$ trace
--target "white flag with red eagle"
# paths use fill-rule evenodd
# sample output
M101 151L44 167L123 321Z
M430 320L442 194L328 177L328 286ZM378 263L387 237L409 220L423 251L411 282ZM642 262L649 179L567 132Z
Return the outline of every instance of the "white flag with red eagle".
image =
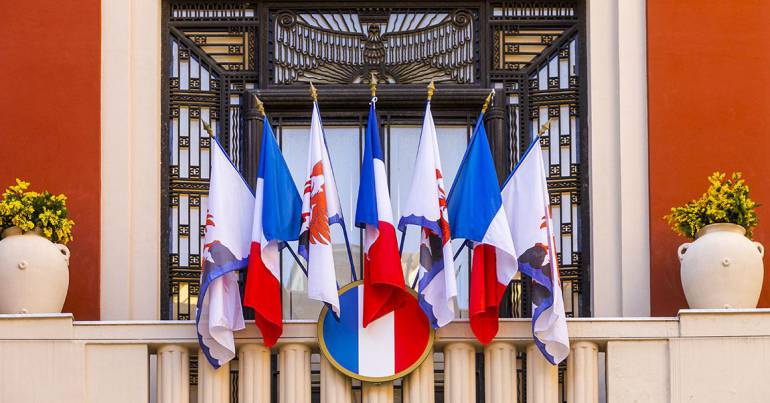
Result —
M318 104L314 101L312 114L308 155L307 176L302 197L302 221L299 239L299 252L307 262L308 282L308 297L326 303L339 315L339 302L333 254L330 225L336 223L342 222L342 214L336 185L323 132Z
M419 226L421 230L418 293L419 304L435 329L441 327L452 321L455 316L454 306L457 295L457 288L453 258L454 253L452 248L445 191L436 130L428 100L414 168L411 188L407 201L402 208L402 216L399 223L399 229L404 232L408 225Z
M217 140L213 140L211 150L210 186L208 195L204 246L202 254L203 263L196 315L196 326L200 345L203 353L213 367L218 368L235 357L235 347L233 333L244 328L244 324L237 271L247 267L250 251L252 220L254 204L254 196L245 182L229 159Z
M552 364L556 365L565 359L570 351L566 318L558 267L556 246L550 210L545 168L539 138L535 138L505 183L501 195L516 252L520 253L517 257L519 270L530 278L532 287L532 329L535 342L546 359Z

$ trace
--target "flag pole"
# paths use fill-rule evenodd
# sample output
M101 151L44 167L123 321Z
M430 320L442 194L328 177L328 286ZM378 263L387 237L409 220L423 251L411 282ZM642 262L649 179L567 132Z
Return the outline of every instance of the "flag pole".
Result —
M349 261L352 281L357 281L357 276L355 270L355 266L353 260L348 236L346 228L343 221L339 224L342 228L348 257ZM318 102L317 90L312 81L310 81L310 94L315 104Z
M310 81L310 93L313 100L313 102L317 103L317 91L312 81Z
M307 277L308 276L308 272L307 270L301 262L297 255L294 251L292 247L286 242L282 242L283 248L284 248L288 249L290 253L293 257L294 259L297 264Z
M399 256L402 256L405 238L408 227L407 225L404 229L403 233L402 231L399 247Z
M266 113L265 111L263 102L255 95L253 95L257 109L258 109L258 111L263 118L266 117Z
M549 121L542 125L537 134L535 137L535 140L537 140L545 134L550 128L550 121Z
M495 94L495 89L492 89L489 94L485 100L481 112L483 115L487 110Z
M370 90L373 103L374 102L376 102L376 97L377 85L378 81L376 72L375 71L371 71L370 82Z

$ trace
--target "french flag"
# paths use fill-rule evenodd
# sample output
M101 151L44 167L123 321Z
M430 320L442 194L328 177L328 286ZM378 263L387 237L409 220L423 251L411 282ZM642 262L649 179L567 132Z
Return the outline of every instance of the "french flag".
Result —
M361 170L355 222L356 226L364 229L364 287L366 297L363 301L363 326L367 327L372 322L401 306L407 296L395 231L382 149L380 145L378 125L374 99L370 105Z
M448 197L448 204L450 231L453 239L460 238L472 242L473 250L469 296L469 311L471 328L478 340L483 344L489 343L497 334L499 302L504 292L517 270L514 245L503 205L494 164L483 121L483 111L478 120Z
M363 307L367 292L364 286L357 286L343 293L340 297L340 303L344 308L338 320L333 317L330 309L323 323L322 333L326 347L338 364L347 370L365 377L375 378L393 375L402 372L420 359L431 336L430 326L414 298L410 298L398 309L385 315L367 327L363 324Z
M280 270L280 243L298 239L301 222L301 200L268 120L265 115L256 186L251 241L251 249L246 280L244 304L253 308L255 312L255 321L263 336L264 344L269 347L273 346L282 333L282 316Z

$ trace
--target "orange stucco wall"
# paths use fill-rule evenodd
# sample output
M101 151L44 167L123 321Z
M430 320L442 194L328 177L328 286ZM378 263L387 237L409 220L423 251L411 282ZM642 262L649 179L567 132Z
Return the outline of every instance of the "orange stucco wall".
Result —
M648 57L648 82L651 268L651 309L654 316L674 315L678 309L688 307L681 287L676 247L686 240L674 235L662 218L670 208L700 196L707 189L706 177L713 171L742 171L750 185L753 198L765 205L759 209L760 224L755 233L756 240L770 246L770 50L770 1L762 0L725 1L721 0L648 0L647 13ZM765 257L765 281L759 306L770 307L770 265Z
M34 189L66 194L71 215L75 222L74 240L69 246L72 253L70 265L70 287L64 311L74 313L77 319L99 319L100 167L100 0L81 0L74 2L39 0L13 2L6 5L0 15L0 131L0 185L3 189L19 177L31 182Z

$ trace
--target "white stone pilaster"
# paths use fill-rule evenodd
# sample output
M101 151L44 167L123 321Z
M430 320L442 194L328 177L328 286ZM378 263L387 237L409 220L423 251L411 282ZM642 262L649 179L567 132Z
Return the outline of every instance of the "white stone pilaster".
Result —
M230 362L226 363L215 369L206 359L201 349L198 350L198 376L197 403L209 403L230 402Z
M572 344L570 354L567 360L566 387L567 385L567 401L571 403L592 403L597 402L599 398L598 383L598 347L594 342L580 341Z
M485 386L485 402L490 403L516 403L517 399L516 353L516 349L513 344L506 342L493 342L484 347L484 362L485 370L484 374Z
M240 348L239 353L239 380L238 391L239 403L270 403L270 349L263 345L259 344L247 344Z
M403 380L403 403L433 403L435 399L434 372L433 350L431 350L428 356L420 366Z
M552 403L557 401L559 384L558 377L558 367L549 363L543 356L541 352L536 345L532 344L527 347L527 403Z
M363 382L362 394L363 396L362 403L393 403L394 399L393 382L375 383Z
M311 403L311 378L310 361L311 351L309 346L302 344L287 344L280 347L279 352L279 403Z
M463 342L453 342L447 344L444 348L445 376L445 383L444 390L446 403L460 403L473 402L476 398L475 375L475 348L471 343Z
M160 348L157 353L158 359L157 373L158 377L157 388L157 403L189 403L189 353L185 347L176 345L168 345Z
M352 403L351 379L340 372L322 355L321 360L320 385L321 403Z

